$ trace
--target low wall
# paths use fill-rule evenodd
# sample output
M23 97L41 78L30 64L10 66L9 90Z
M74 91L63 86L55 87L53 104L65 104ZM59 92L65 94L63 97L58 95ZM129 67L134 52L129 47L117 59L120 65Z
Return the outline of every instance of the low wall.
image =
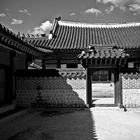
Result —
M122 89L123 101L123 105L127 107L140 107L140 74L123 74L122 77Z
M34 106L53 107L84 107L86 102L86 82L85 78L77 76L71 77L72 74L68 73L68 74L61 76L62 75L55 77L17 77L16 96L16 100L17 106L25 106L25 107L33 105Z

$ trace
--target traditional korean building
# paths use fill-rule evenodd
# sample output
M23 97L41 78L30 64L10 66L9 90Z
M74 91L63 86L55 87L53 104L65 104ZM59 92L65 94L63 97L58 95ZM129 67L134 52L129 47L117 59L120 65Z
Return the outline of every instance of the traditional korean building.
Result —
M16 97L15 90L15 82L16 84L15 78L15 74L17 70L27 70L30 63L36 58L42 59L48 55L51 51L45 49L45 50L37 48L33 45L24 40L24 38L19 35L14 33L7 28L0 24L0 105L2 105L12 103L13 100L15 100L15 95ZM35 67L33 64L30 66Z
M111 105L123 107L140 107L140 76L139 72L140 68L140 23L130 23L98 24L92 24L63 21L59 18L56 18L52 26L49 36L44 35L24 35L22 36L16 35L1 25L0 28L0 40L1 58L0 62L1 90L1 94L0 98L1 102L8 102L12 101L14 95L16 95L16 103L20 106L25 106L38 105L44 107L85 107L85 105L90 107L99 104L105 105L99 102L102 98L108 105L111 98ZM34 68L37 70L28 70ZM10 88L13 93L9 92Z
M93 96L98 97L98 93L92 91L96 86L92 84L96 83L109 83L112 88L113 92L109 95L105 91L100 97L107 97L105 96L113 97L114 101L113 105L120 105L120 106L124 105L123 101L125 102L123 91L128 92L124 88L125 83L124 82L121 74L130 73L139 73L140 67L140 23L130 23L98 24L76 23L77 22L62 21L61 18L55 18L52 29L47 40L45 37L36 38L31 35L26 36L24 39L38 48L49 49L53 51L53 55L43 60L44 64L44 69L55 68L61 71L61 75L68 78L68 77L73 78L80 75L84 73L86 74L85 84L86 91L81 94L86 94L86 102L89 106L93 106ZM80 96L80 93L77 94ZM139 99L140 95L138 94Z

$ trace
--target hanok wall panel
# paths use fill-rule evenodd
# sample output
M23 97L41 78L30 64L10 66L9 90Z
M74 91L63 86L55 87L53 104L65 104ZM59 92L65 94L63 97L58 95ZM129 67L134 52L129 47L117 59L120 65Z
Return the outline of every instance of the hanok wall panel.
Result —
M124 74L126 75L122 75L122 85L123 101L123 105L126 107L140 107L140 74Z
M77 77L76 79L72 78L56 77L27 77L25 78L17 78L16 100L17 106L29 106L34 105L32 106L49 107L83 107L85 106L86 98L86 80L83 78L79 78ZM39 101L38 103L38 94L40 94ZM40 86L40 90L37 90L38 86Z

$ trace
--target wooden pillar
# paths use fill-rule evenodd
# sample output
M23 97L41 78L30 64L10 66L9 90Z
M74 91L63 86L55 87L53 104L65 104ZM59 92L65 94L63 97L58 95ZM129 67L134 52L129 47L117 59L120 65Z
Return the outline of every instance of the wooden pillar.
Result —
M45 70L45 59L42 59L42 69Z
M86 96L87 100L87 104L90 108L92 105L92 94L91 81L91 73L89 68L87 68L87 72L86 81Z
M119 72L119 83L120 95L120 107L124 106L123 105L123 99L122 86L122 76L120 70Z
M118 105L118 98L119 94L118 89L118 70L116 69L114 73L114 77L115 91L115 105Z
M120 107L122 107L122 103L123 105L122 100L122 86L121 77L120 70L120 66L118 66L115 73L115 104L119 106Z
M118 92L119 96L118 101L118 106L121 108L123 104L122 99L122 85L121 72L121 66L119 64L118 69Z

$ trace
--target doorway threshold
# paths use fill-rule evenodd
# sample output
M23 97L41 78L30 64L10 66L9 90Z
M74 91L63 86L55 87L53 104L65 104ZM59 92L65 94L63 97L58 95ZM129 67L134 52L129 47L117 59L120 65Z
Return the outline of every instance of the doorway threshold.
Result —
M97 98L92 98L92 102L93 106L102 107L112 107L116 106L114 103L114 96L113 98L109 97L111 98L104 97L100 98L102 97L95 97Z
M118 107L114 104L92 104L92 107Z

